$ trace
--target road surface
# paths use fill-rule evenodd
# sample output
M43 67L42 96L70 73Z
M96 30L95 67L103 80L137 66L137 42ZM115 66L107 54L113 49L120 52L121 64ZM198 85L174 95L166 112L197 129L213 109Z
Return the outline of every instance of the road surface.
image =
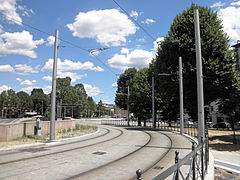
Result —
M163 131L152 131L148 129L118 127L99 125L100 132L91 135L67 141L57 142L30 148L4 151L0 151L0 179L10 180L25 180L32 179L39 180L52 179L50 180L61 179L69 180L73 179L100 180L102 179L107 180L114 179L118 180L136 179L136 169L143 170L143 179L151 179L165 169L174 164L174 158L176 149L180 152L180 159L191 151L191 143L189 139L174 133Z

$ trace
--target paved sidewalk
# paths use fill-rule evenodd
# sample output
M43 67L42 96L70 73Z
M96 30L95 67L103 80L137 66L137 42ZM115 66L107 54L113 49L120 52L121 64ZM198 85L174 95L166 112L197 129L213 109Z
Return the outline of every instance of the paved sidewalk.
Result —
M223 169L229 172L236 174L240 174L240 153L238 152L221 151L211 150L212 155L213 153L214 158L214 162L215 168L222 169Z

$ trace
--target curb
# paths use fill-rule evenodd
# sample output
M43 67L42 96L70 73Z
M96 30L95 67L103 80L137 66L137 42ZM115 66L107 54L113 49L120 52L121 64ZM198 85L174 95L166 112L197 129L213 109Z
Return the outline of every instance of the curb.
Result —
M0 148L0 152L2 151L13 150L18 149L31 147L35 147L43 145L50 146L65 142L66 141L77 139L87 136L90 136L96 134L100 132L100 131L99 127L98 130L95 132L89 134L81 135L83 136L78 136L74 137L66 138L61 139L50 142L40 143L35 143L29 144L17 145L4 148Z

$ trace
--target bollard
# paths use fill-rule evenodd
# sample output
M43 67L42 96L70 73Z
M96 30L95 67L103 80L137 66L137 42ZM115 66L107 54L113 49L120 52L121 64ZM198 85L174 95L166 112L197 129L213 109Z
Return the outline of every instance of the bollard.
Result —
M178 154L179 156L179 152L177 151L175 151L175 164L177 164L177 169L175 177L175 180L179 180L179 169L178 164L179 158Z
M141 176L142 174L141 168L140 170L139 168L136 172L137 178L136 180L142 180Z

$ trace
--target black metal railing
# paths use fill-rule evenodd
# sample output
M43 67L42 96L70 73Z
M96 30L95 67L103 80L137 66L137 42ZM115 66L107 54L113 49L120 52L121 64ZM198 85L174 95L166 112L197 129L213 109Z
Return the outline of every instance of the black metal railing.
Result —
M205 140L202 140L200 144L196 147L195 143L193 141L192 150L192 151L182 159L179 159L179 153L180 152L176 151L175 160L175 164L170 167L156 176L153 180L163 180L167 178L178 180L183 179L181 180L186 180L190 179L194 180L199 179L204 179L208 169L209 159L208 142L208 138L205 138Z
M209 157L208 134L208 130L206 127L206 131L204 140L202 136L200 143L192 142L192 151L183 158L179 160L179 153L177 150L175 153L175 164L170 167L152 179L154 180L163 180L167 178L169 179L180 180L180 179L184 180L188 180L190 179L195 180L199 179L203 180L208 171ZM163 122L158 122L156 128L167 131L175 131L180 132L180 124L174 123L171 124ZM197 128L198 130L197 124L184 124L184 133L197 138ZM127 119L117 119L113 120L102 120L101 124L113 125L122 126L128 126L128 122ZM136 180L141 180L141 171L140 169L136 171L137 176ZM137 121L130 121L130 126L136 126L138 125ZM153 123L149 122L145 122L147 127L151 127Z

